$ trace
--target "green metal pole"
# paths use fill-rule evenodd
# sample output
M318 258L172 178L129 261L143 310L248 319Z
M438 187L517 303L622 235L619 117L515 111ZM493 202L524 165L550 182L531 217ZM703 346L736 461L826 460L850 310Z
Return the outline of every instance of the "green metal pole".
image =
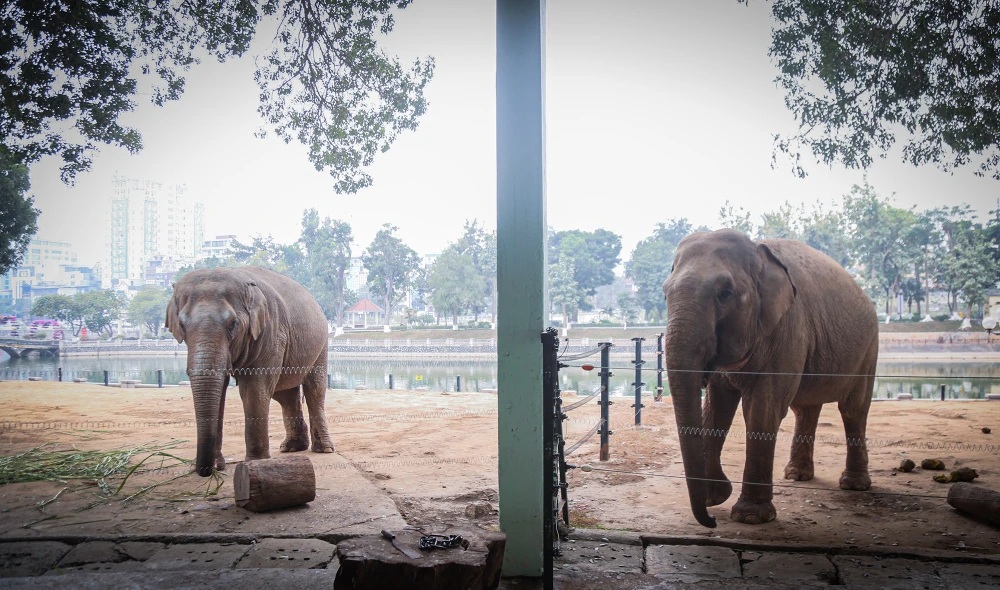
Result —
M547 242L544 161L544 40L545 0L497 0L497 66L496 70L497 164L498 417L500 525L507 537L502 575L540 577L544 572L544 530L543 495L547 490L543 475L542 335L548 324L546 292Z

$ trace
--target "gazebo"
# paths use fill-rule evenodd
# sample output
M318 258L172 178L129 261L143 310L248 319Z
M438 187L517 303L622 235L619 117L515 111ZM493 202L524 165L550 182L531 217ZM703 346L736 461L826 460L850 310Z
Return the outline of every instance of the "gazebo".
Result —
M344 312L347 314L347 323L354 328L366 328L370 325L374 325L381 326L385 324L385 314L383 309L371 301L367 298L363 298Z

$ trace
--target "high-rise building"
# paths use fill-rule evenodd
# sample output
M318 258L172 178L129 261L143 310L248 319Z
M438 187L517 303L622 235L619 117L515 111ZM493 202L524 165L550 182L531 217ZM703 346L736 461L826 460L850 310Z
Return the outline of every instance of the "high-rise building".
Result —
M191 202L185 185L165 186L159 182L114 175L111 201L108 237L109 241L106 245L104 284L108 288L122 281L143 283L148 264L155 256L166 257L182 261L199 257L204 236L204 204Z
M11 269L0 277L0 300L9 301L52 294L72 295L78 292L100 287L100 281L94 281L100 270L79 265L77 253L73 251L70 243L33 238L20 265Z

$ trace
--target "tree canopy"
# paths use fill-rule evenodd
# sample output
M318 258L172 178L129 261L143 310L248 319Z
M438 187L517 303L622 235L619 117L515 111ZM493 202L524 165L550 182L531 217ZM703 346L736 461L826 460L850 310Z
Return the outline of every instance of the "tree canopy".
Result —
M686 218L673 219L666 223L658 223L652 234L639 242L633 250L629 260L625 266L625 274L636 283L635 304L645 312L647 320L654 310L661 320L666 310L662 287L669 275L677 246L684 237L695 231L709 231L709 228L702 226L695 229Z
M18 266L23 258L31 239L37 231L37 220L40 210L33 208L33 199L26 194L30 187L29 177L27 167L16 162L7 150L0 146L0 275L4 274L11 268Z
M598 287L611 284L614 280L614 270L620 262L621 245L621 237L613 232L603 229L592 231L572 230L557 232L549 236L549 264L558 264L564 261L570 262L574 270L574 279L579 288L578 308L584 310L593 308L586 298L594 295Z
M798 133L776 139L776 150L790 156L795 173L805 176L802 150L809 152L819 161L828 165L838 162L849 168L868 168L876 151L882 158L904 136L903 158L915 165L932 163L947 171L968 164L978 164L974 173L1000 179L1000 35L1000 4L993 0L912 1L906 0L853 1L773 0L772 11L775 22L770 53L780 71L777 81L786 93L785 103L799 123Z
M419 258L414 250L405 244L395 234L397 227L386 222L361 257L368 274L368 285L372 293L383 300L387 325L390 320L391 313L400 296L406 292L415 271L419 265Z
M156 106L181 97L185 87L184 74L206 54L220 61L245 54L258 32L273 39L272 50L258 59L254 78L259 88L259 111L265 124L258 135L265 136L269 128L286 143L295 139L304 145L314 168L330 172L337 192L351 194L373 182L364 169L379 151L385 152L402 131L415 129L427 106L424 91L434 72L433 58L418 60L408 67L381 51L377 37L390 33L394 25L392 10L405 8L411 0L193 0L182 2L126 2L106 0L67 3L14 0L0 10L0 137L16 163L29 165L50 154L62 158L61 179L71 184L78 173L88 170L100 145L120 146L135 154L143 147L140 130L122 123L121 116L135 109L137 95L148 93Z
M127 318L130 323L137 326L144 326L154 335L158 335L160 327L163 325L167 307L171 294L168 290L148 284L135 294L129 302L127 309Z

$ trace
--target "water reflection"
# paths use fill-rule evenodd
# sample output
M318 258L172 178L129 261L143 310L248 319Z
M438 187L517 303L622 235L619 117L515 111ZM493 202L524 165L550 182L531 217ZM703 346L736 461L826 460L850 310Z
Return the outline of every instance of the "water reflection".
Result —
M414 389L424 387L434 391L456 391L456 377L461 377L462 391L478 391L497 388L498 372L496 362L451 360L334 360L328 366L333 388L350 389L361 386L371 389L387 388L390 373L396 389ZM1000 367L995 363L888 362L879 364L874 398L894 398L900 393L909 393L915 398L939 399L941 385L945 385L947 399L983 399L986 393L1000 393ZM121 378L141 379L145 383L157 383L157 371L163 370L163 384L174 384L186 379L186 356L176 357L89 357L35 358L0 361L0 379L26 379L30 375L40 375L48 379L55 378L57 368L62 367L65 382L80 377L92 382L103 383L105 370L113 383ZM587 395L599 387L598 370L585 371L577 366L560 371L561 388ZM611 396L634 396L634 371L625 360L615 359L610 384ZM656 391L656 370L644 370L642 379L646 384L642 390L649 392ZM669 387L664 373L664 394L669 396Z

